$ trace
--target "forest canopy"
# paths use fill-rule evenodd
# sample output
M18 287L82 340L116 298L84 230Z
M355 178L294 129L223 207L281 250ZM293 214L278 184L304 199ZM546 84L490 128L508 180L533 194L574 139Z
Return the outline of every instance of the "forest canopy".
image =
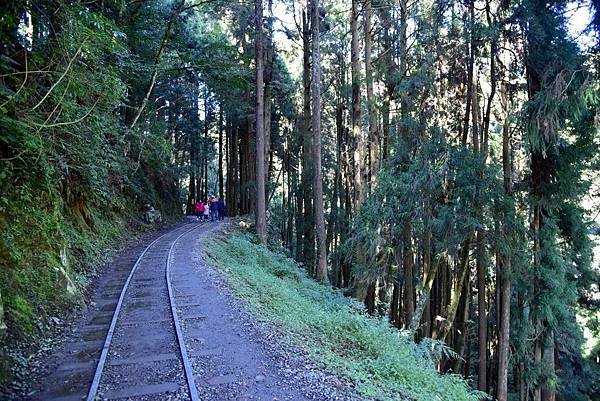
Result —
M139 227L143 215L153 208L170 219L192 213L194 204L215 195L225 200L227 216L254 215L256 242L287 251L314 278L362 302L367 314L385 319L411 341L442 341L453 350L436 364L440 372L461 374L472 386L502 401L590 400L600 398L600 273L598 261L599 76L600 2L592 1L490 0L266 0L242 1L230 0L12 0L0 6L0 329L13 339L41 332L56 310L70 304L89 279L88 267L105 246Z

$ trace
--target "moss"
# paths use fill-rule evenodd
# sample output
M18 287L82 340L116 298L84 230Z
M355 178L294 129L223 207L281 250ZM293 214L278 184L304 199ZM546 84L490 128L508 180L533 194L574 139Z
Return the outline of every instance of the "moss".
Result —
M0 384L11 379L10 368L16 363L15 358L19 350L29 348L34 349L37 341L47 335L47 322L50 317L63 315L69 310L81 304L84 290L95 274L95 268L110 256L109 249L114 249L149 226L136 223L136 210L124 209L115 212L99 206L87 207L85 219L78 217L81 212L68 209L59 194L28 188L27 191L13 191L9 207L0 208L0 262L0 289L6 327L0 351Z
M29 302L19 295L18 295L9 301L10 306L7 313L8 319L14 322L18 322L20 327L27 333L30 333L33 329L33 323L34 319L33 312L33 308Z
M245 301L252 313L258 318L272 323L286 333L283 341L301 348L312 359L323 364L327 369L344 377L353 383L361 394L383 400L407 399L428 401L435 400L480 400L483 395L472 391L461 377L454 375L440 375L435 369L427 350L421 348L392 327L383 319L374 319L364 313L362 305L309 278L292 259L254 243L249 236L237 233L217 238L205 251L215 264L226 271L235 294Z

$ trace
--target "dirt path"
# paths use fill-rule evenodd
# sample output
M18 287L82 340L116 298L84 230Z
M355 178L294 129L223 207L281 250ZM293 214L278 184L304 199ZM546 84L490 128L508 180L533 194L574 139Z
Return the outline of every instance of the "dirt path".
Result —
M230 294L222 276L203 262L201 249L209 244L220 223L207 223L189 231L193 224L176 227L149 249L132 276L129 289L125 293L111 343L106 354L106 364L100 376L97 399L160 400L190 400L192 392L186 383L193 382L200 400L211 401L339 400L346 399L335 387L335 379L279 351ZM92 307L77 320L63 347L48 358L45 364L47 373L26 399L40 401L72 401L85 399L95 373L121 290L136 260L144 247L138 246L115 259L113 267L99 281L93 297ZM189 360L191 380L187 380L166 286L166 260L170 254L170 282L176 313L181 329L182 342Z

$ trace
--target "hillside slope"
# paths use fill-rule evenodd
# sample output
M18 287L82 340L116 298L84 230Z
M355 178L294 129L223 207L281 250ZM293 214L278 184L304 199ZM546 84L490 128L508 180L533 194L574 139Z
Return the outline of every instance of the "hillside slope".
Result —
M243 300L255 317L282 332L283 343L299 349L311 359L320 363L328 370L352 382L360 394L383 400L477 400L481 397L471 390L462 378L456 375L439 375L434 367L437 356L448 351L436 343L425 341L418 345L406 338L383 319L373 319L366 315L361 304L309 278L292 259L254 243L251 236L238 232L222 234L210 240L211 245L205 247L208 258L218 267L225 271L235 295Z

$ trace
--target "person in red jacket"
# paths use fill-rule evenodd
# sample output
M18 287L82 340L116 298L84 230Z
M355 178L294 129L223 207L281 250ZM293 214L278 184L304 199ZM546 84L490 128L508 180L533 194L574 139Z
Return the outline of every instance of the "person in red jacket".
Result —
M198 221L204 214L205 207L203 203L201 201L197 201L195 204L195 210L196 220Z

